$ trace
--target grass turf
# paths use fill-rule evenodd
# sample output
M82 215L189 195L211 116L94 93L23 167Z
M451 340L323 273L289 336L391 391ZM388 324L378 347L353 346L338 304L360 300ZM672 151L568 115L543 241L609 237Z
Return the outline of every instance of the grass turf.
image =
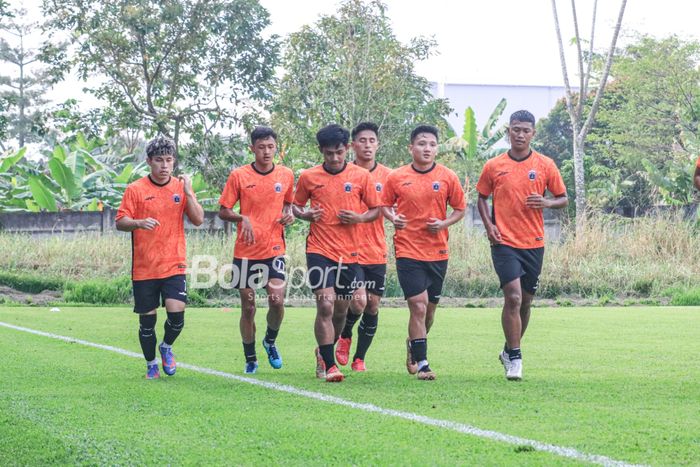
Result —
M378 334L367 358L368 373L349 374L345 383L332 385L314 379L313 309L288 309L278 342L285 366L272 371L258 342L260 369L257 378L379 406L462 423L629 462L659 464L697 464L700 438L697 338L700 310L693 308L578 308L536 309L524 342L524 382L507 382L495 357L503 344L498 310L440 309L429 340L429 359L439 378L434 382L420 382L406 374L404 367L407 311L391 309L381 311ZM520 464L531 465L576 463L561 457L381 415L374 414L182 369L174 377L144 381L145 362L97 349L67 343L0 327L0 429L0 464L290 464ZM99 309L65 308L56 314L40 308L0 308L0 321L140 352L137 337L137 320L128 308ZM174 347L180 361L241 375L244 362L237 325L238 311L192 309L187 312L185 329ZM264 330L264 313L258 313L258 330ZM159 316L158 331L162 338L163 315Z

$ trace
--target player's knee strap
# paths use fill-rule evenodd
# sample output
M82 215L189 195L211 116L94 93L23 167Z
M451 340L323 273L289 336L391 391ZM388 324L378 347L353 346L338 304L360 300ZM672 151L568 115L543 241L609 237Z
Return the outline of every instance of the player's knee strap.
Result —
M155 327L157 320L157 314L141 314L139 316L140 332L143 334L152 334L152 332Z
M167 312L168 321L172 330L178 332L182 330L184 326L184 312Z

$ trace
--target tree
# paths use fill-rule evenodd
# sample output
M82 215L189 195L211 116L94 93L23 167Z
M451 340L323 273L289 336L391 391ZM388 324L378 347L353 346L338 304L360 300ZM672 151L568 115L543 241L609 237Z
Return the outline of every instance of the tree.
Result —
M272 79L278 60L278 45L276 36L266 39L260 34L270 20L267 11L255 0L163 0L122 0L111 2L96 0L44 0L44 10L55 33L66 30L74 31L73 39L77 47L76 58L82 78L97 75L106 77L106 82L92 89L94 95L107 100L111 108L153 133L158 132L173 138L179 146L183 133L194 139L207 138L217 130L231 129L240 117L239 106L270 96L267 87Z
M589 97L589 86L592 75L593 54L596 19L597 0L593 4L593 15L588 53L584 55L581 46L582 42L579 31L575 0L571 0L574 31L575 35L574 39L577 49L577 59L579 79L579 100L574 103L574 93L570 85L556 4L556 0L552 0L552 7L564 82L566 90L565 94L567 109L570 118L573 131L573 158L574 162L576 215L577 230L582 231L586 208L585 183L584 150L586 139L592 127L608 78L623 17L626 4L626 0L621 0L620 8L611 43L606 56L604 68L588 114L584 117L584 110Z
M416 37L404 46L393 34L385 5L379 1L346 0L340 4L336 16L322 16L316 23L290 35L283 60L285 74L276 90L272 112L273 126L279 130L284 141L293 146L316 153L315 131L329 123L335 123L351 128L362 121L371 120L380 126L380 157L389 164L396 165L406 160L406 148L410 131L417 123L433 123L447 130L447 124L443 118L449 111L447 101L431 97L429 82L415 73L414 64L430 56L434 41Z
M697 134L700 121L700 44L696 41L683 41L673 36L662 39L641 36L621 51L611 69L612 80L601 99L597 116L585 144L585 172L587 205L608 209L618 207L632 212L643 211L651 205L660 204L672 205L689 203L692 199L691 183L695 152L685 143ZM573 188L573 157L571 151L573 136L565 102L560 101L545 119L538 121L535 146L544 153L563 159L562 172L568 187ZM590 109L590 98L584 113Z
M39 48L31 48L26 45L27 40L38 27L38 22L25 22L26 10L19 10L12 15L18 19L3 22L0 30L4 37L0 37L0 61L10 64L15 71L14 75L0 75L0 109L3 113L3 122L0 122L0 137L5 127L6 137L16 137L19 147L23 147L31 138L32 133L36 133L36 127L41 124L42 114L38 108L47 102L43 97L50 87L61 79L63 74L62 59L65 54L65 43L60 42L53 44L47 41ZM37 68L38 64L43 62L51 65ZM11 67L3 67L6 71Z

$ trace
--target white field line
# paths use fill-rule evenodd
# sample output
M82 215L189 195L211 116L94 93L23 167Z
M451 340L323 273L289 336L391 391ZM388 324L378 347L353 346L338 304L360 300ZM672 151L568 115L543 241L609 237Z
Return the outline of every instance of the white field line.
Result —
M355 402L317 392L301 389L288 385L269 382L184 363L178 362L178 367L209 375L217 376L274 390L364 411L407 420L482 438L519 446L529 446L536 450L553 454L574 460L609 466L631 466L635 465L604 456L584 453L572 448L558 446L489 430L482 429L453 421L437 419L413 413L383 408L372 404ZM142 359L143 355L116 347L91 342L71 337L64 336L0 322L0 326L7 328L32 334L109 351L131 357Z

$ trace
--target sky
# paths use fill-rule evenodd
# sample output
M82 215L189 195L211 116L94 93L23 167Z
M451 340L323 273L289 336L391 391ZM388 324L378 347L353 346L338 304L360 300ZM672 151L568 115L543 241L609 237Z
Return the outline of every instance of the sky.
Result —
M397 37L404 42L415 36L433 37L438 43L437 55L417 65L417 72L431 81L451 83L496 84L564 85L550 0L384 0ZM700 39L700 29L697 22L700 15L700 3L693 0L628 0L623 19L624 36L619 39L622 44L630 39L635 31L660 37L676 34L687 39ZM332 14L339 2L315 0L260 0L271 16L270 32L283 36L317 20L319 14ZM598 5L596 38L594 44L606 51L609 46L620 5L620 0L599 0ZM557 6L564 41L569 52L575 52L575 47L568 44L574 35L570 0L557 0ZM593 0L578 0L577 7L581 37L590 37ZM574 66L574 55L568 54L567 62Z
M384 0L396 35L403 43L416 36L433 37L437 42L436 55L416 65L417 72L432 82L483 84L563 85L561 66L553 21L551 0ZM693 0L628 0L623 21L623 31L619 41L622 46L640 32L660 37L676 34L686 39L700 39L700 30L697 26L697 19L700 15L700 3ZM270 12L271 22L265 33L284 36L316 21L320 15L333 14L339 3L333 0L258 0ZM595 43L598 50L607 50L619 9L620 0L600 0L598 4L597 27ZM569 66L575 65L574 58L575 47L568 42L573 36L570 0L556 0ZM593 0L578 0L577 4L581 36L589 38ZM50 97L60 100L75 94L75 89L82 86L74 76L51 93ZM10 5L15 8L22 5L35 15L40 15L40 0L10 0ZM569 76L575 82L575 69Z

